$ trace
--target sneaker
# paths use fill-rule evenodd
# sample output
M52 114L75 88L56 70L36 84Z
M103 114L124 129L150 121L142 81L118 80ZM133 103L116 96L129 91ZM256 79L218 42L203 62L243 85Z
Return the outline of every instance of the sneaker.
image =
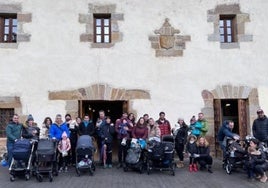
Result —
M60 167L59 172L62 172L63 171L63 167Z
M68 172L68 167L65 167L65 172Z
M265 183L267 180L267 176L265 175L263 175L260 180L260 182Z
M193 171L196 172L198 171L197 164L193 164Z
M105 164L103 166L104 169L108 168L108 166L109 165Z
M112 168L112 164L110 164L109 163L108 168Z
M189 172L193 172L193 165L189 165Z

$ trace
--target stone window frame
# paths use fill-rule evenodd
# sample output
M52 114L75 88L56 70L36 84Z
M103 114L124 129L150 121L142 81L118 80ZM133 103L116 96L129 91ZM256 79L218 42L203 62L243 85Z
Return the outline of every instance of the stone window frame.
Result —
M124 19L124 14L116 12L116 5L114 4L101 5L97 4L89 4L88 7L88 13L86 14L79 14L79 23L84 24L85 24L86 31L80 35L80 42L90 42L91 48L109 48L113 47L116 43L122 41L123 37L123 34L119 29L118 21L123 21ZM94 40L94 14L111 14L111 42L109 43L95 43Z
M24 32L24 27L23 29L24 24L32 22L32 14L30 13L22 12L22 5L20 4L0 4L0 14L16 14L17 16L17 42L15 43L0 43L0 48L6 48L17 49L20 43L23 42L30 42L31 34L27 33Z
M241 12L239 4L223 4L215 6L215 9L208 10L207 13L207 22L209 22L213 23L214 28L214 32L213 33L208 35L208 41L215 42L219 42L220 44L220 48L223 49L231 49L240 48L240 42L252 42L253 40L253 35L245 33L245 24L246 22L250 22L250 17L248 13L245 13ZM221 15L225 15L226 16L231 15L235 15L236 17L236 42L228 43L222 43L220 42L219 21Z

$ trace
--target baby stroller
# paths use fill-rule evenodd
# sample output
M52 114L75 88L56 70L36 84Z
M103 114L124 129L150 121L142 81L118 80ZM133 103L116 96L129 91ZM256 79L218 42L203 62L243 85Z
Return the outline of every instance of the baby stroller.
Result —
M136 170L137 170L141 173L143 172L144 160L144 156L142 152L144 152L143 149L144 149L146 144L145 141L146 140L138 139L140 140L134 139L132 139L130 148L128 149L127 154L125 161L124 168L123 168L125 173L126 172L130 169L129 168Z
M30 179L30 177L32 169L32 162L34 146L34 142L32 142L28 139L19 139L18 141L14 143L13 151L13 156L9 170L11 177L10 176L10 181L13 182L17 176L24 176L26 181Z
M40 182L44 181L43 180L43 175L48 175L50 183L51 182L53 181L53 174L57 176L58 174L57 160L56 155L57 149L56 144L57 146L57 142L50 139L42 139L40 140L39 140L36 153L36 179Z
M158 142L154 140L149 142L148 145L147 164L147 174L149 175L153 169L154 170L167 171L171 172L171 175L175 176L175 169L176 165L174 161L174 151L175 147L174 140L173 136L167 135L162 137L162 141Z
M224 166L225 170L227 174L231 174L234 169L240 168L245 169L245 164L247 160L248 157L247 152L247 141L239 140L236 141L232 139L227 139L226 148L226 154L223 166ZM243 144L244 146L241 145Z
M78 138L76 149L76 172L79 177L81 175L81 171L89 171L90 175L93 175L93 171L95 171L94 157L93 154L95 150L93 144L92 138L88 135L83 135Z

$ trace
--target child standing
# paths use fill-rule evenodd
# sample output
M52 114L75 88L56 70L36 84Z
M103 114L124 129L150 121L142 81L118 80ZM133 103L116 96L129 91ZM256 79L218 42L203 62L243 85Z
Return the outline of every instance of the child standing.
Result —
M66 173L68 170L67 166L68 158L68 153L71 148L71 145L70 140L67 136L67 133L64 131L62 134L62 138L58 145L58 149L60 153L60 157L62 162L60 169L60 172L64 171L62 170L64 169Z
M197 138L195 135L189 135L187 144L186 145L186 150L189 156L189 172L197 172L198 170L197 166L197 162L195 158L194 159L194 154L197 153L197 146L196 142Z

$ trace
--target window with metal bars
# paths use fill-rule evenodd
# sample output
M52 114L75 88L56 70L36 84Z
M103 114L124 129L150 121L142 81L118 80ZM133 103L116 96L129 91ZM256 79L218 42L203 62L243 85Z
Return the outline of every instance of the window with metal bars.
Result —
M220 15L219 26L220 38L220 42L223 43L228 43L237 42L236 39L236 16L234 15Z
M110 43L111 41L111 14L94 14L94 42L97 43Z
M17 15L15 14L0 14L0 42L5 43L16 43L17 41Z
M12 108L0 108L0 137L6 137L6 127L7 125L11 120L14 114L14 109Z

